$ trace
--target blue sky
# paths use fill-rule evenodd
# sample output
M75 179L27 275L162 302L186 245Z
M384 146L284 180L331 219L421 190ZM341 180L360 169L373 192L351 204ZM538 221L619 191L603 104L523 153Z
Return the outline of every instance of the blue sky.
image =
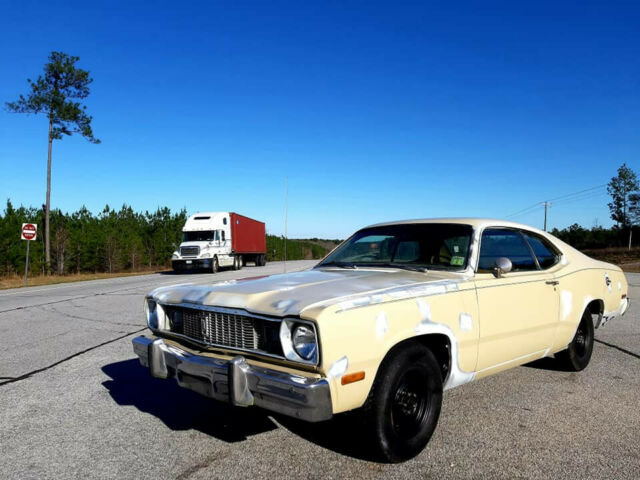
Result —
M280 234L284 231L285 177L289 186L289 237L344 237L360 226L386 220L439 216L475 216L505 218L538 202L606 184L623 162L639 171L640 69L640 5L636 2L463 2L115 2L14 2L3 0L0 9L0 102L11 101L28 89L26 78L36 78L52 49L81 57L78 66L89 70L94 79L87 105L100 146L76 136L54 143L52 206L71 212L85 205L94 212L125 203L140 211L165 206L189 211L231 210L265 221L270 233ZM37 207L44 202L47 123L44 117L11 114L1 110L0 115L0 199ZM549 211L549 226L562 228L573 223L610 225L606 191L604 187L558 201ZM540 207L510 219L542 227L543 211Z

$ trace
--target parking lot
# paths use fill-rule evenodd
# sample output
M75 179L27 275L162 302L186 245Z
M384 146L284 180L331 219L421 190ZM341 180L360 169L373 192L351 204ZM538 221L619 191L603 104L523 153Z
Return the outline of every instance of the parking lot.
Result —
M438 427L429 445L416 459L399 465L379 464L369 458L349 415L321 424L307 424L254 409L231 408L180 388L174 382L151 378L133 354L130 340L144 330L142 296L156 286L187 282L202 283L281 272L283 263L272 263L264 267L247 266L244 270L174 276L160 274L0 291L0 478L189 478L640 478L640 309L640 274L629 274L631 308L625 316L596 331L596 343L591 364L583 373L556 371L553 361L546 359L446 392ZM288 262L289 271L308 268L314 261Z

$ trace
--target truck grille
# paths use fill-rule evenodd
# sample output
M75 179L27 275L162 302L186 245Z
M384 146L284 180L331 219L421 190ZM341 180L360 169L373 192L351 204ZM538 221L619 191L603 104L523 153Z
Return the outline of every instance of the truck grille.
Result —
M183 247L180 247L180 252L181 256L198 256L200 252L200 247L196 246L187 246Z
M170 320L171 331L181 334L198 342L213 346L221 346L245 350L259 351L279 355L283 355L279 337L280 322L266 320L246 315L217 311L213 311L190 308L164 306L165 310Z

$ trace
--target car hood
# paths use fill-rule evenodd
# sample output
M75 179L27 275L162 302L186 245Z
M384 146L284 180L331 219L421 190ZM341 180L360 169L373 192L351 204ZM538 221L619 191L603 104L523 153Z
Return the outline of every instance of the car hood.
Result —
M254 313L279 316L290 315L301 315L304 311L313 307L325 307L336 304L347 304L372 294L379 298L387 293L392 298L397 298L409 291L426 294L443 293L456 287L462 275L448 272L430 272L426 273L392 269L331 269L327 268L302 271L293 273L226 281L208 285L198 285L188 284L162 287L153 291L149 294L162 304L191 304L244 309Z

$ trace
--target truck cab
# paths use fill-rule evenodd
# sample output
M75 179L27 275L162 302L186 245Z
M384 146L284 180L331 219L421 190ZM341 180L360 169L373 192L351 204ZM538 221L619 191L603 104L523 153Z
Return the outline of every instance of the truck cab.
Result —
M241 268L248 260L254 262L258 265L265 265L264 256L266 248L264 223L230 212L202 212L189 216L182 230L182 242L177 250L172 254L172 266L174 271L180 271L196 269L204 269L216 273L220 267L232 267L237 270Z

